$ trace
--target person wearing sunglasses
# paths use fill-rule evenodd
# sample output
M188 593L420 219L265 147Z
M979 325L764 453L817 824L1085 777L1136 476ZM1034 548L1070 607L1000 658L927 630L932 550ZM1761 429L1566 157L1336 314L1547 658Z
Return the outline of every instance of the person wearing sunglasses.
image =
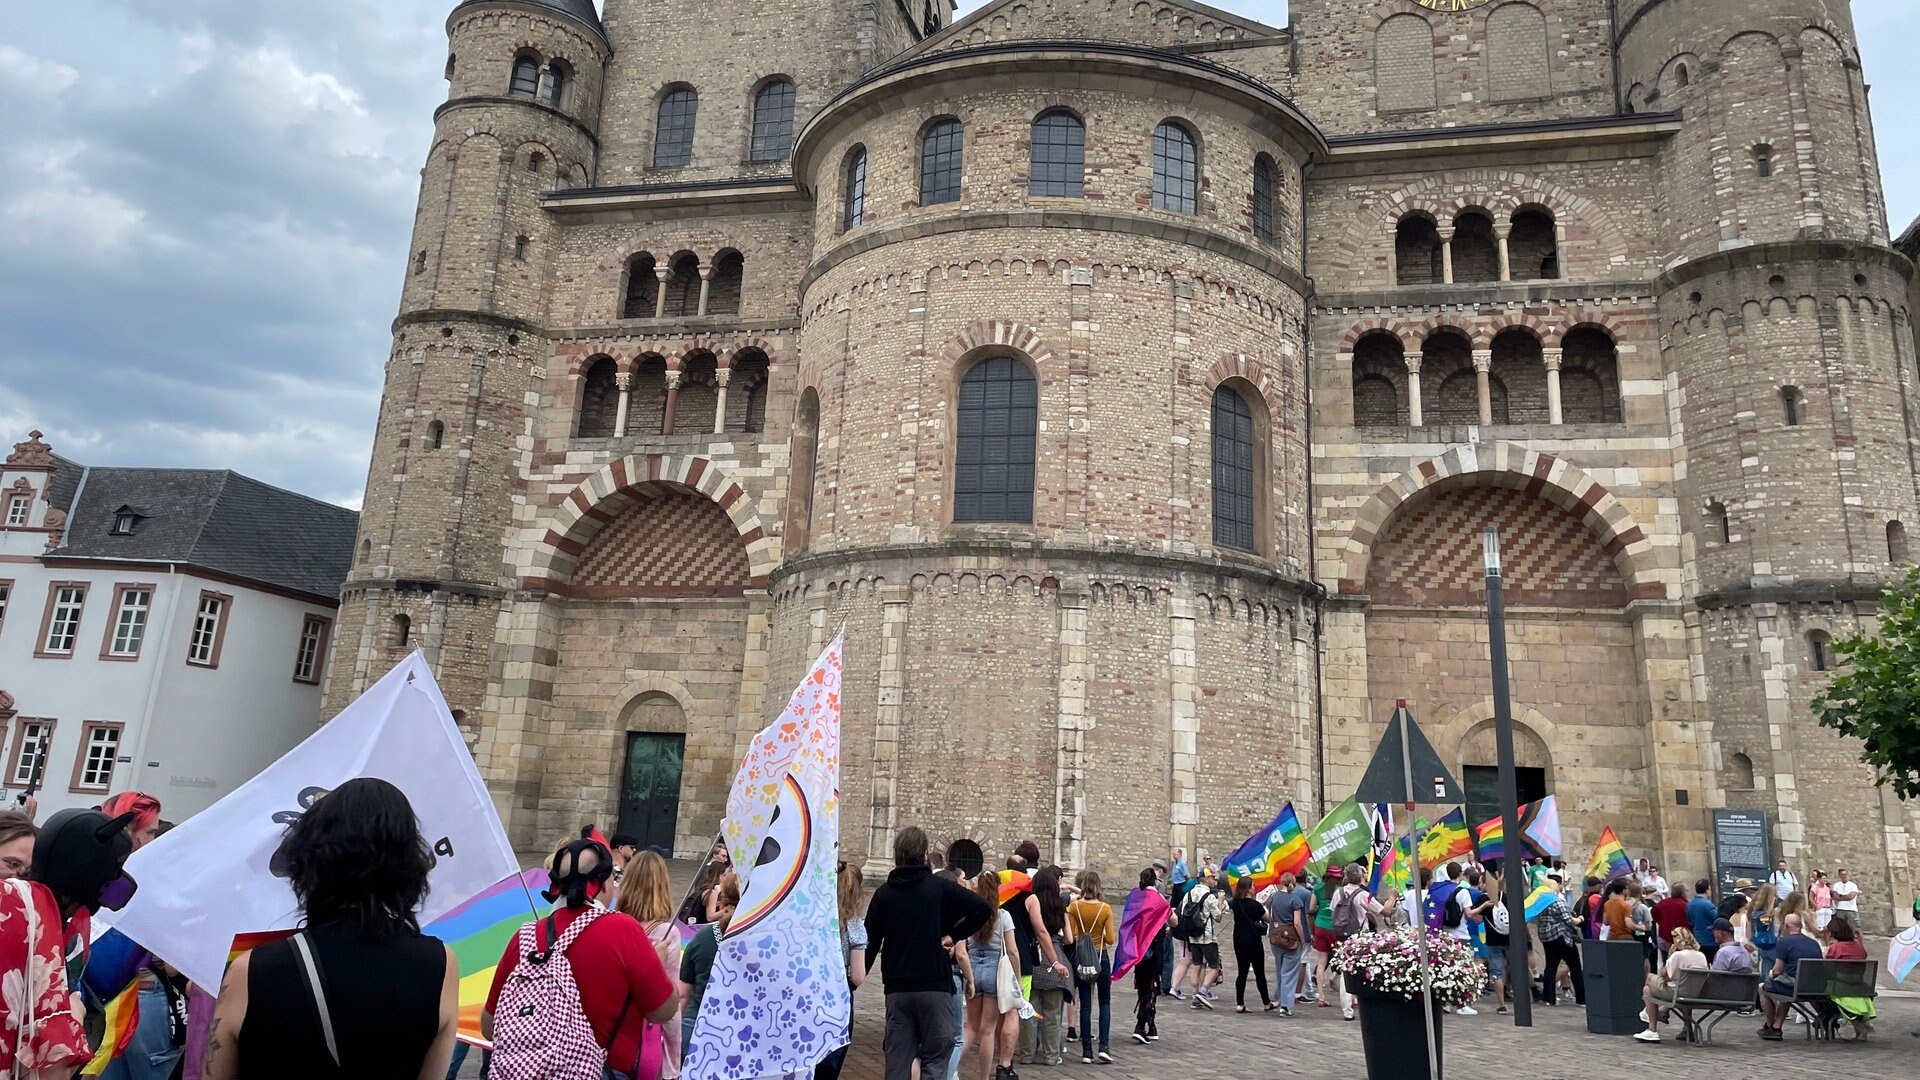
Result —
M118 910L132 898L137 885L122 869L135 844L128 832L136 815L130 812L112 818L98 810L67 810L53 815L35 841L29 874L0 881L0 980L15 989L0 997L0 1073L60 1076L88 1061L91 1052L67 970L69 963L85 964L93 911L103 908Z

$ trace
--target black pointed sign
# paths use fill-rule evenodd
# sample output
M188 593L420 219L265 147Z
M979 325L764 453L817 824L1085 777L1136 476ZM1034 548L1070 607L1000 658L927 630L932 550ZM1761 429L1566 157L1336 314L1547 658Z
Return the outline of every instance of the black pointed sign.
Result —
M1443 763L1433 746L1413 719L1404 700L1398 702L1387 729L1354 794L1360 802L1389 803L1463 804L1466 800L1464 790ZM1406 750L1411 762L1412 793L1407 792L1401 733L1403 723L1406 731Z

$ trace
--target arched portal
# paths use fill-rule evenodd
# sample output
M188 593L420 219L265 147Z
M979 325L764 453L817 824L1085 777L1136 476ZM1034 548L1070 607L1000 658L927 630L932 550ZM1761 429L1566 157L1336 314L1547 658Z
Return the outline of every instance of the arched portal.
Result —
M679 812L687 723L686 712L680 701L667 692L652 689L633 698L622 710L616 734L624 752L619 767L621 780L615 830L634 837L642 847L655 846L673 852Z

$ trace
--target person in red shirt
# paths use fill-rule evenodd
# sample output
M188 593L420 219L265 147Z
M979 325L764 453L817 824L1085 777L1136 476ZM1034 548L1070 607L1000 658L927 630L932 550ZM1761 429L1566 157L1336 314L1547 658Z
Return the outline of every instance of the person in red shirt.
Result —
M1661 958L1665 957L1671 949L1673 934L1676 929L1691 926L1687 913L1688 895L1685 884L1676 883L1671 886L1669 895L1652 905L1651 916L1656 932Z
M661 1024L671 1019L678 1007L678 994L642 924L624 913L601 911L565 955L580 994L581 1005L599 1043L607 1049L608 1066L615 1076L632 1078L642 1055L643 1022ZM550 865L549 899L565 899L551 917L553 934L562 934L599 896L612 870L612 855L602 842L585 835L557 850ZM504 984L522 958L511 941L497 967L482 1014L483 1034L493 1036L494 1012Z

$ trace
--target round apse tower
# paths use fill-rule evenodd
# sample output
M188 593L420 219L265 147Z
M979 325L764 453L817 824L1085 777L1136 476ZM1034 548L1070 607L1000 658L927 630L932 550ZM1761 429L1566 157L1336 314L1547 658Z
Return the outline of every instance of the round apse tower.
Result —
M1312 631L1307 474L1301 167L1325 142L1293 105L1259 82L1189 57L1132 45L1003 42L919 55L865 77L810 120L795 146L795 177L817 197L813 259L802 282L802 339L784 563L771 580L774 682L798 678L816 647L844 623L847 635L842 836L850 856L884 864L894 829L913 822L940 836L972 835L994 852L1034 838L1048 860L1112 872L1141 865L1171 842L1225 852L1311 782Z

